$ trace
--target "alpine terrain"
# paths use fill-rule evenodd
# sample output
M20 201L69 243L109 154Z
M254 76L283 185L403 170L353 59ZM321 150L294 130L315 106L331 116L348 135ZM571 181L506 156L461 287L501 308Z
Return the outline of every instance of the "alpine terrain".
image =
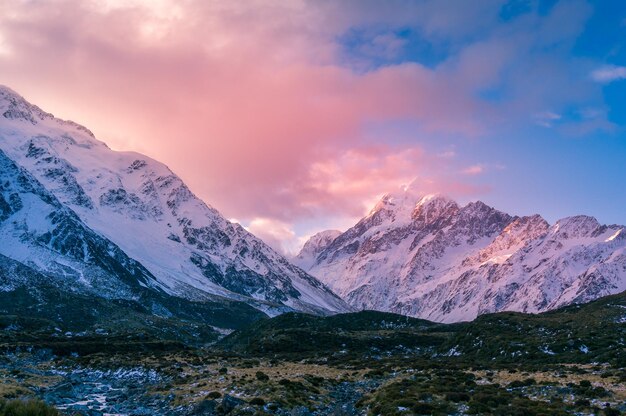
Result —
M341 234L341 231L337 230L328 230L317 233L310 237L298 254L292 261L304 269L308 269L314 264L317 257L321 252Z
M221 214L194 195L177 175L163 164L137 153L113 151L96 139L89 130L73 122L60 120L29 103L9 88L0 87L0 297L13 300L0 306L7 313L51 314L50 306L78 309L79 297L95 309L98 299L122 302L149 315L164 317L185 317L227 328L265 316L291 311L325 314L349 310L348 306L319 281L292 264L238 224L227 221Z
M562 219L551 225L538 215L518 217L501 212L481 202L473 202L462 207L454 201L439 195L420 195L410 188L384 196L368 215L347 231L319 246L317 236L312 244L320 250L314 251L308 242L295 262L320 279L356 308L395 312L440 322L453 322L470 320L481 314L500 311L542 312L573 303L587 302L600 297L626 290L626 233L622 225L601 225L595 218L581 215ZM309 259L312 252L316 259Z

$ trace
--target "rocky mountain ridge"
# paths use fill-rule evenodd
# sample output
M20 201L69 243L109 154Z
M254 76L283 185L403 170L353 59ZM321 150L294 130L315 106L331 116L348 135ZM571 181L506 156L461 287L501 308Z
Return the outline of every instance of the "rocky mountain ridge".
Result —
M584 302L626 290L626 236L623 232L624 226L599 224L595 218L584 216L564 218L551 225L538 215L518 217L501 212L479 201L462 206L447 197L439 195L419 195L409 188L398 193L385 195L369 214L326 246L305 269L325 283L356 308L394 312L441 322L470 320L481 314L508 310L535 313L557 308L571 303Z

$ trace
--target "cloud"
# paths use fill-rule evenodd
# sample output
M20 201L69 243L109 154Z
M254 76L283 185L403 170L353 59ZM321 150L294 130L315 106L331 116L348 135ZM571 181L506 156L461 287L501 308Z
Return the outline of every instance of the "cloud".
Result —
M582 108L579 110L579 114L582 119L587 120L602 119L606 119L606 110L602 108L590 107L585 107L587 108Z
M599 117L597 118L586 119L584 118L581 120L562 124L559 129L564 135L574 137L584 137L591 134L599 132L606 132L611 133L617 131L618 126L614 123L603 118Z
M289 224L272 219L264 218L254 218L246 228L250 232L260 238L278 252L284 255L294 255L295 250L299 247L301 242L294 231Z
M453 148L455 147L452 147L438 153L437 155L439 158L446 159L454 159L457 155L456 150Z
M0 59L4 56L10 56L12 52L12 51L4 37L4 36L1 31L0 34Z
M608 83L619 80L626 79L626 67L622 66L605 66L592 71L591 76L594 81L602 83Z
M486 164L484 163L471 165L461 170L461 174L468 176L475 176L484 174L488 172L495 171L501 171L506 170L506 165L499 162L494 162L496 163ZM474 192L477 192L481 189L476 187Z
M328 165L336 155L345 159L333 161L339 170L349 155L367 153L362 125L371 120L418 119L425 132L445 132L475 135L482 131L477 115L480 105L435 71L412 62L362 74L332 63L333 46L315 9L302 11L296 6L260 2L249 9L227 2L196 2L170 16L137 3L125 8L117 2L104 11L87 7L81 2L66 1L54 5L43 2L18 11L2 23L10 30L9 42L20 52L3 66L2 75L19 85L10 85L45 108L71 116L88 125L115 148L140 150L165 161L185 178L198 193L228 215L244 219L260 215L268 218L295 219L326 209L321 205L340 206L352 212L363 204L358 200L335 203L323 198L315 202L308 195L320 186L307 181L317 180L321 166ZM392 184L420 174L419 165L408 166L400 177L388 174L400 171L387 163L388 172L377 169ZM378 157L382 162L396 157L395 151L383 147ZM45 77L34 77L33 68L45 68ZM272 25L267 25L267 16L276 16ZM160 29L146 32L146 25ZM351 178L348 171L339 177ZM406 154L413 152L409 143ZM305 21L312 14L313 22Z
M485 171L485 167L480 164L476 164L478 165L473 165L466 168L462 170L463 175L468 175L473 176L481 174Z
M545 111L535 114L533 117L535 123L541 126L549 128L553 126L555 122L557 122L563 118L562 115L551 111Z
M290 223L327 216L352 218L364 213L377 195L419 177L424 190L463 194L483 191L464 182L461 165L474 163L456 155L455 147L430 152L415 141L384 137L372 142L366 128L373 123L412 122L415 137L453 137L457 140L477 140L502 126L528 124L528 116L550 107L557 115L568 105L594 107L602 98L599 86L570 68L577 67L568 54L589 13L588 4L576 1L557 4L549 14L528 13L504 25L498 18L503 1L468 2L416 1L288 1L254 0L246 2L187 0L85 2L77 0L62 0L53 2L0 2L0 49L12 51L0 57L0 79L46 110L85 124L114 148L140 151L167 163L196 193L230 217L238 218L269 238L289 238ZM444 60L433 67L414 61L381 65L364 72L351 68L337 39L354 28L375 28L373 37L359 46L379 58L394 58L407 44L393 32L408 27L432 49L445 48ZM499 90L506 100L484 99L485 91Z
M407 40L400 37L393 33L383 33L374 36L370 42L360 45L358 49L363 55L376 58L376 57L380 57L388 59L392 59L398 56L406 46L408 42Z

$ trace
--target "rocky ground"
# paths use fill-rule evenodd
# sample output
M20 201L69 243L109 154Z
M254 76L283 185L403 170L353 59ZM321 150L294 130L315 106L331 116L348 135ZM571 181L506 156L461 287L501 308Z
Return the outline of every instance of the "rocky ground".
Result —
M38 397L65 413L94 416L109 415L267 414L288 415L352 415L365 413L356 408L356 403L363 395L379 386L382 381L374 379L363 379L364 370L353 371L314 364L251 360L238 357L211 358L209 351L201 351L161 354L105 355L57 357L45 350L10 352L2 358L0 366L0 396L5 398Z
M228 355L212 350L194 350L162 353L150 352L59 357L46 350L23 350L5 353L0 362L0 396L4 398L38 397L68 415L278 415L301 416L328 415L493 414L538 414L619 415L626 411L626 370L607 365L552 365L522 370L512 366L488 368L481 366L463 368L466 364L450 359L427 362L406 357L393 357L355 365L354 361L325 364L321 358L296 360ZM502 412L498 405L514 403L526 413Z

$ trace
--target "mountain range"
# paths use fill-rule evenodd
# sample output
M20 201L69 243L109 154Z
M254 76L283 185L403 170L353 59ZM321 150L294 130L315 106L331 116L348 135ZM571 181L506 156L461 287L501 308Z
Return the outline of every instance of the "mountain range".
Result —
M27 308L49 311L44 307L53 292L105 300L130 302L146 313L164 317L187 317L190 313L201 323L225 305L237 305L232 314L244 321L288 311L297 311L324 315L351 310L346 304L323 284L287 260L238 224L229 222L219 212L196 197L180 178L164 165L140 153L112 151L86 128L70 121L61 120L33 105L7 87L0 88L0 294L17 301L17 292L29 294Z
M36 316L71 325L77 330L96 327L109 330L121 321L150 332L158 323L169 335L186 334L192 339L208 323L209 338L261 319L292 311L323 315L366 309L398 313L444 323L470 320L484 313L503 311L540 312L590 300L626 290L626 236L621 225L600 225L596 219L586 216L564 218L551 225L538 215L519 217L504 213L477 201L463 206L442 195L423 195L410 188L384 196L369 214L347 231L328 230L313 236L294 259L286 259L237 223L230 222L214 208L202 201L165 165L139 153L113 151L80 124L55 118L5 86L0 89L0 314Z
M422 195L410 187L384 196L369 213L354 226L343 233L327 232L314 236L293 261L322 281L355 308L393 312L440 322L453 322L471 320L482 314L501 311L542 312L573 303L581 303L626 290L626 234L622 225L602 225L593 217L580 215L561 219L551 225L539 215L518 217L501 212L479 201L462 206L447 197L439 195Z

